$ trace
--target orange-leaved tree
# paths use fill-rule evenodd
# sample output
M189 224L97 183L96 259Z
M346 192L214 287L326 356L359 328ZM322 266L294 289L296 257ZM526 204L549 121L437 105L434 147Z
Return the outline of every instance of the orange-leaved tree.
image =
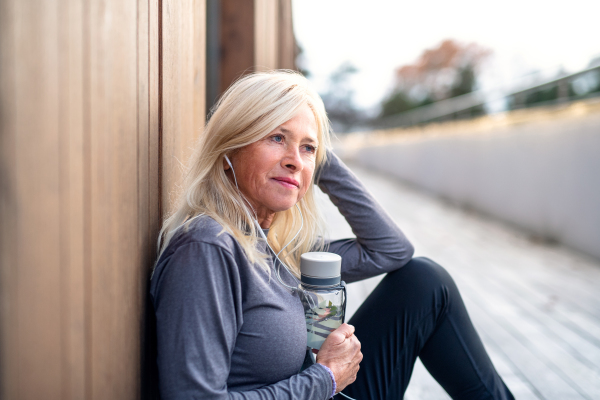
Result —
M383 101L381 116L388 116L437 101L468 93L476 88L478 74L484 61L491 55L491 50L474 43L464 44L450 39L441 42L438 46L424 51L414 63L402 66L395 70L395 84L389 96Z

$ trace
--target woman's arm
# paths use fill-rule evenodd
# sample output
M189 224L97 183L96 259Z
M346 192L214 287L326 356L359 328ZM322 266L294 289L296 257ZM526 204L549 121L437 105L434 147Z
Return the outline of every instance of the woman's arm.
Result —
M319 365L314 365L302 372L274 384L243 392L229 391L227 385L232 355L238 334L243 323L241 280L233 255L224 249L212 244L193 242L180 246L170 258L158 265L151 284L151 294L156 314L159 381L160 394L163 400L176 399L328 399L334 386L327 371Z
M317 175L317 184L339 210L351 227L357 239L345 239L331 242L329 250L342 256L342 279L349 283L398 269L406 264L411 259L415 249L403 233L358 179L348 168L332 151L328 151L328 160L321 168Z

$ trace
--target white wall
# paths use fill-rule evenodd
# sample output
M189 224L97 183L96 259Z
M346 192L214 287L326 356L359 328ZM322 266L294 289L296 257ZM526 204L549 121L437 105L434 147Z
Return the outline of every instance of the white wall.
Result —
M494 128L485 132L476 132L467 135L427 136L415 140L364 147L354 153L353 160L364 166L387 173L429 191L514 224L544 238L558 241L596 257L600 258L600 112L583 116L533 122Z

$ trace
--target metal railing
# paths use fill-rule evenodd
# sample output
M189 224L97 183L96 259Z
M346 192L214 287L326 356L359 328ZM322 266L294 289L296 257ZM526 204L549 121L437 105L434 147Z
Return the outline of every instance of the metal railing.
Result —
M529 107L561 103L589 97L600 96L600 65L521 89L482 91L477 91L440 101L387 117L372 121L371 127L375 129L382 129L398 127L406 127L431 122L467 118L488 113L488 104L504 101L504 106L500 107L500 111Z

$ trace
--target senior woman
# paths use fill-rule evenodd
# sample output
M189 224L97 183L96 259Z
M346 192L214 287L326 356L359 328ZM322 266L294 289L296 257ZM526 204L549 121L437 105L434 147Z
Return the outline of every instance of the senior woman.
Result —
M329 126L323 103L301 75L287 71L250 74L234 83L220 99L198 143L176 211L164 223L160 238L160 254L151 282L150 292L156 316L157 358L161 399L327 399L341 391L357 399L402 399L417 357L454 399L508 399L512 396L494 369L470 321L455 284L444 269L429 259L412 257L414 247L353 174L329 149ZM300 254L324 249L342 256L342 279L351 282L388 273L350 321L330 334L316 356L316 364L305 366L307 336L304 313L298 291ZM323 227L314 198L315 182L327 194L351 226L357 238L325 242L321 231Z

